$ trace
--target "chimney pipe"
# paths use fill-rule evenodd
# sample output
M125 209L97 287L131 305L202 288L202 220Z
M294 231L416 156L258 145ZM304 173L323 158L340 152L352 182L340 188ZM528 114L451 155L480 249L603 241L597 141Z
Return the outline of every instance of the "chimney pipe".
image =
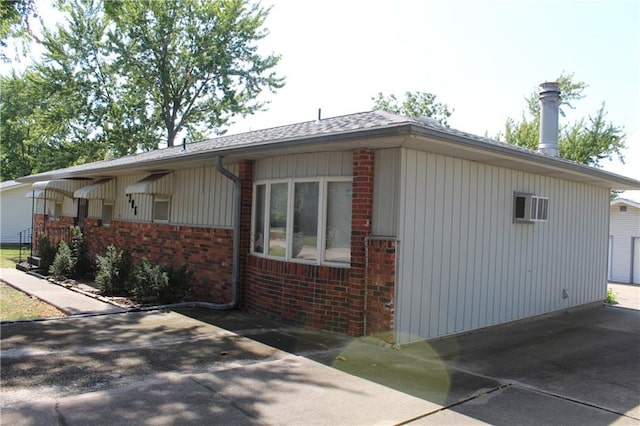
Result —
M540 131L538 152L547 155L555 157L559 157L558 142L558 124L559 112L560 92L559 87L557 82L546 82L539 85L540 115Z

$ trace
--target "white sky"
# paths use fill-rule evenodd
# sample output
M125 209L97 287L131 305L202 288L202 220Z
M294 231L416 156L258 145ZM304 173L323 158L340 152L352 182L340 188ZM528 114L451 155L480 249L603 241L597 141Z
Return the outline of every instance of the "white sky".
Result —
M266 23L270 33L261 43L262 52L281 54L282 59L276 71L286 77L286 85L275 94L265 94L264 99L270 101L269 110L237 122L229 130L229 134L316 119L319 107L324 117L367 111L372 108L372 98L379 92L401 96L407 91L433 92L439 100L454 110L449 122L452 127L475 134L493 136L502 130L507 117L520 118L526 106L524 100L541 82L555 79L564 71L575 74L575 79L588 83L586 98L579 102L568 120L595 114L602 101L606 102L609 120L625 129L626 138L625 164L605 162L605 169L640 180L640 1L534 1L328 0L263 0L263 6L273 5ZM627 192L622 196L640 201L640 191Z

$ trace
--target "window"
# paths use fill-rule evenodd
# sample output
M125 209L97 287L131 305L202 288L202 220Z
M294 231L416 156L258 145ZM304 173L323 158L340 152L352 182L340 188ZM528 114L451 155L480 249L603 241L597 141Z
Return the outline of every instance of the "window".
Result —
M47 208L48 220L53 221L57 221L62 216L63 210L63 205L62 201L55 201L52 207L50 204Z
M153 205L153 222L169 222L169 204L170 200L168 196L162 195L155 195Z
M514 196L514 222L543 222L548 220L549 198L537 196L531 194L515 193Z
M627 206L619 206L619 212L626 212L627 210Z
M80 198L78 199L77 222L78 226L82 228L84 225L84 220L88 217L89 201L88 199Z
M104 226L108 226L111 224L112 216L113 218L114 202L112 201L103 201L102 216L102 225Z
M351 255L351 213L352 181L347 178L320 178L318 179L291 179L256 183L254 191L252 245L254 254L315 264L326 263L349 264Z

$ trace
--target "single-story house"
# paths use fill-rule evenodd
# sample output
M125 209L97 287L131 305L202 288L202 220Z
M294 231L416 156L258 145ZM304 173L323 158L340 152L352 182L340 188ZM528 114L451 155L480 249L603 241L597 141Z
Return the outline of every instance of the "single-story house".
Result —
M0 243L4 244L9 243L13 244L26 243L30 243L30 235L28 231L32 226L32 200L25 198L25 194L30 188L29 184L12 181L0 182ZM21 232L23 233L21 242Z
M541 153L444 127L430 119L416 120L381 111L370 111L250 132L22 177L18 181L33 184L36 228L49 230L81 222L91 254L102 253L110 243L161 264L186 265L195 273L195 297L228 307L238 305L253 312L300 325L358 335L388 332L400 344L454 334L578 306L602 302L606 292L610 189L640 189L640 182L555 157L547 139ZM555 131L557 141L557 95Z
M640 202L635 201L622 198L611 201L610 207L609 265L609 280L615 282L640 284Z

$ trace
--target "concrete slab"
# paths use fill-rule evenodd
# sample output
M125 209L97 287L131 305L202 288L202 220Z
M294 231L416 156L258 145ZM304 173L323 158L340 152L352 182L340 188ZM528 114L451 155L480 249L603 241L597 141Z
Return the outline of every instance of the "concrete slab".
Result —
M616 296L617 304L613 306L624 308L640 310L640 285L634 284L608 283L608 287L613 291Z
M20 290L29 295L34 296L54 306L70 315L96 313L106 313L121 312L124 310L112 305L72 291L64 287L52 283L42 278L18 270L14 268L2 268L0 271L0 280Z

